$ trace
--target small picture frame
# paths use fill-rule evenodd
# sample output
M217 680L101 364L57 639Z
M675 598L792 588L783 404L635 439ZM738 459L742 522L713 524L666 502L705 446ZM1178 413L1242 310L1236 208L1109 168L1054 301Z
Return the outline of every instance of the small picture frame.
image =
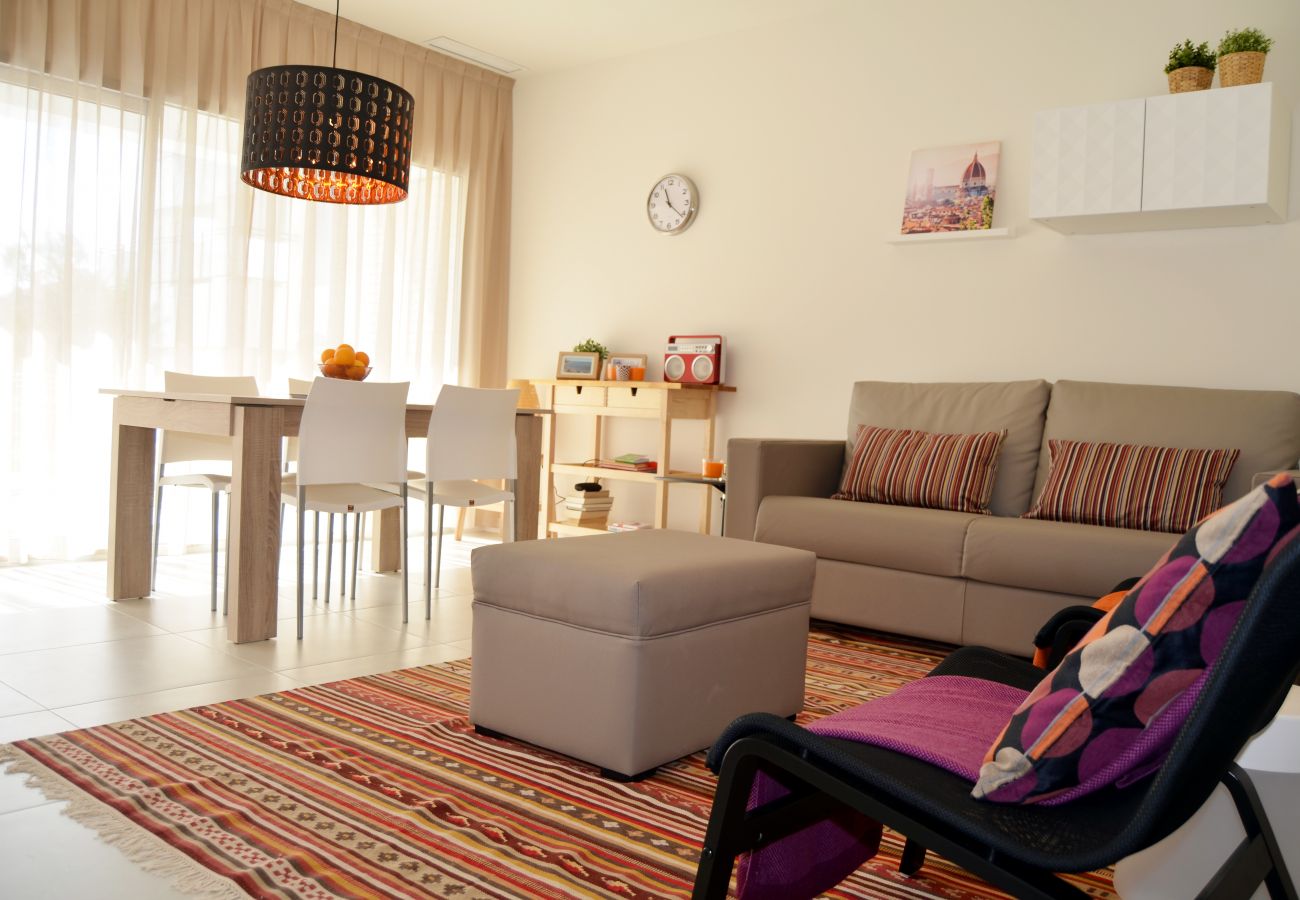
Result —
M622 365L644 369L646 367L648 358L646 354L624 353L619 353L611 352L606 364L610 365Z
M598 380L601 373L601 353L593 352L561 351L558 356L556 378L574 380Z

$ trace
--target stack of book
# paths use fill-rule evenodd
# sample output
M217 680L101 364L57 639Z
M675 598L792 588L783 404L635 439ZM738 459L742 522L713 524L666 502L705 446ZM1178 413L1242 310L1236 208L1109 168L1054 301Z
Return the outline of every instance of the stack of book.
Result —
M605 529L612 501L609 491L603 489L596 491L586 491L565 500L564 506L572 523L585 527Z
M602 459L597 462L600 467L639 472L657 472L657 463L645 456L633 453L629 453L610 459Z
M653 528L650 524L635 522L617 522L609 524L607 531L614 532L632 531Z

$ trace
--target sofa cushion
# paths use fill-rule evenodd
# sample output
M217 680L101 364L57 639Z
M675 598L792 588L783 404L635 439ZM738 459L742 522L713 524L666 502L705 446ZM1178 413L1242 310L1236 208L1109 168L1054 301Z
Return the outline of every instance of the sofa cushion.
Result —
M854 453L844 472L840 488L830 499L880 503L986 514L997 466L999 450L1006 431L972 434L937 434L909 429L881 428L865 424L859 428Z
M1063 803L1111 785L1124 786L1151 773L1161 764L1242 613L1267 560L1300 533L1300 515L1294 482L1281 475L1199 523L1140 581L1028 695L990 749L973 792L977 798L1014 803Z
M868 503L846 503L823 498L774 496L765 498L759 508L754 540L814 551L819 558L943 576L959 576L966 529L973 520L986 518L975 514Z
M848 422L848 459L852 458L860 425L913 429L941 433L972 433L1006 430L989 507L994 516L1017 516L1029 509L1049 390L1046 380L972 383L905 383L865 381L854 384Z
M972 522L966 536L962 575L971 580L1012 587L1087 597L1101 596L1121 580L1142 574L1178 540L1176 536L1165 533L1013 518L990 517Z
M1236 450L1185 449L1140 445L1051 439L1049 445L1051 464L1046 482L1035 503L1023 517L1122 528L1181 533L1222 505L1223 486L1240 452Z
M1086 382L1062 380L1052 387L1033 493L1036 498L1045 483L1050 466L1049 439L1067 439L1196 448L1237 448L1241 454L1224 487L1223 500L1228 503L1249 492L1254 474L1294 468L1300 455L1300 394L1281 391L1231 390Z

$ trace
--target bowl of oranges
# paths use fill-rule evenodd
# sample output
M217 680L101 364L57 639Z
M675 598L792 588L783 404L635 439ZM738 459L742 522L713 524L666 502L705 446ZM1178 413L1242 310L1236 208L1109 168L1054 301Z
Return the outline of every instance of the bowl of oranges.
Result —
M368 354L362 351L356 351L351 345L344 343L335 348L328 348L321 352L319 369L325 377L357 381L363 381L372 371Z

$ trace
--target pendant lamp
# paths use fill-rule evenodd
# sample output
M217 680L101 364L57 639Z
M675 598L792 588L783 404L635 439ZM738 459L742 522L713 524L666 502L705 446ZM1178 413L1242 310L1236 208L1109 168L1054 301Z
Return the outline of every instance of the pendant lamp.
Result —
M250 186L283 196L336 203L366 205L397 202L406 198L409 181L413 96L393 82L351 70L305 64L273 66L252 71L247 80L241 179ZM336 59L339 10L336 1L333 63Z

